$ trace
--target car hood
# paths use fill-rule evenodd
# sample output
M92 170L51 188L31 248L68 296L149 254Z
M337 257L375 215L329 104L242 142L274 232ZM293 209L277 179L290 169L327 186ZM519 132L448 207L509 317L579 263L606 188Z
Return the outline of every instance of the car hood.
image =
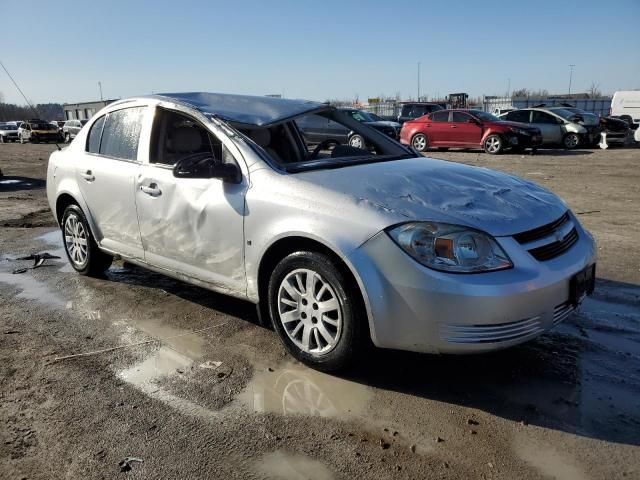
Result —
M506 126L523 129L526 130L532 130L536 129L537 131L537 127L535 127L529 124L511 121L506 120L502 120L499 122L493 122L495 123L502 126Z
M372 122L362 122L365 124L374 127L386 127L399 128L400 126L401 125L397 122L391 121L376 121Z
M561 216L567 209L563 202L554 194L531 182L497 171L450 162L421 157L411 159L358 165L336 169L310 171L294 175L299 179L349 197L350 202L358 207L373 210L384 217L382 228L397 223L414 220L419 221L436 221L464 225L484 231L495 236L505 236L532 229L551 222Z
M590 113L582 113L577 115L579 115L583 119L579 121L574 117L570 120L572 123L577 123L583 125L590 126L594 126L599 124L599 118L597 115Z

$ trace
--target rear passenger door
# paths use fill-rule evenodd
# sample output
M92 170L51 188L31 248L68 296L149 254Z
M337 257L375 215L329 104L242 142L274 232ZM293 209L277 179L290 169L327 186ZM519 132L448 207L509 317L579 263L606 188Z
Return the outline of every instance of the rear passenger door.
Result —
M432 121L425 124L425 132L428 138L428 142L430 146L450 146L450 139L451 139L449 119L449 111L437 111L428 116Z
M76 172L78 185L91 217L97 229L94 233L98 242L102 247L127 257L143 259L144 255L138 223L134 194L135 190L135 179L140 166L138 155L139 140L142 126L149 111L147 106L134 106L113 111L98 118L90 127L81 161L77 162Z
M548 113L536 110L533 110L531 119L533 125L541 130L543 139L543 143L559 144L562 140L563 133L561 125L556 117Z

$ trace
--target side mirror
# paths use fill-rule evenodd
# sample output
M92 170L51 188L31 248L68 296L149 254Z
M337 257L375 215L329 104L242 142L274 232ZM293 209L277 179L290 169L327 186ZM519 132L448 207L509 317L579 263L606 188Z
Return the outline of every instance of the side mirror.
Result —
M181 178L203 179L218 178L225 182L232 183L240 183L242 179L239 167L233 163L221 163L208 154L197 154L182 159L176 163L173 169L173 173L174 177Z

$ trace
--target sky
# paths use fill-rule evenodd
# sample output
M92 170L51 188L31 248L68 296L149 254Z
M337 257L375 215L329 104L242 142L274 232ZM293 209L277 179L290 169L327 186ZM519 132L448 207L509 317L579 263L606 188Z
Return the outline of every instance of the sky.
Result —
M30 100L36 103L93 101L100 98L99 81L105 98L122 98L134 95L178 91L202 91L261 95L274 94L316 100L366 98L399 94L405 99L417 97L419 61L421 95L433 96L465 91L472 96L505 94L508 88L545 89L554 94L568 91L570 64L574 65L571 91L582 92L597 84L603 93L640 88L640 0L582 0L438 1L260 0L100 1L32 0L25 2L0 0L0 36L3 46L0 59ZM0 92L5 102L25 104L21 96L0 68Z

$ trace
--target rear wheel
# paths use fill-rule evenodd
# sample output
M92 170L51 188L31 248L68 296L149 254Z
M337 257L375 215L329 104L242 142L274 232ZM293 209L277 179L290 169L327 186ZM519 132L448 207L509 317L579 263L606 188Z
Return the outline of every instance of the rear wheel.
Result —
M420 152L425 152L428 146L428 139L425 134L419 133L415 135L414 135L412 139L411 144L413 148Z
M275 268L269 281L268 292L269 311L274 328L290 353L299 360L319 370L331 371L345 368L355 357L359 349L362 324L358 319L356 291L339 269L334 266L334 260L321 252L299 251L286 256Z
M67 207L64 212L61 224L64 245L67 256L73 268L79 273L83 275L96 276L100 276L108 269L112 262L113 258L109 255L101 251L94 240L86 218L79 206L72 204Z
M365 149L365 143L364 139L361 135L357 134L355 134L349 138L349 146L356 148L363 149Z
M580 138L578 134L574 133L567 133L563 138L563 146L567 149L573 149L577 147L580 143Z
M70 135L67 131L64 135L64 142L66 143L70 143L71 139Z
M483 143L483 146L486 153L493 154L498 154L502 152L503 148L503 142L502 138L498 135L493 134L488 136Z

